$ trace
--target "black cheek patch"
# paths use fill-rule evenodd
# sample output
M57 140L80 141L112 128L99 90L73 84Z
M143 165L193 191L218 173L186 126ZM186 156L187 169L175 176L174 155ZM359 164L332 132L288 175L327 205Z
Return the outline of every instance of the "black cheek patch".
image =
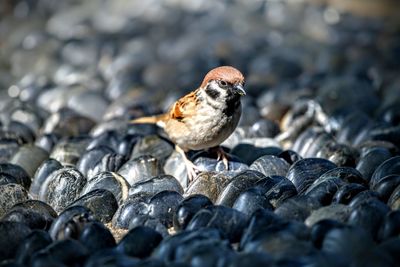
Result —
M217 99L220 96L220 92L219 92L216 90L212 88L208 87L207 87L205 91L207 95L213 99Z

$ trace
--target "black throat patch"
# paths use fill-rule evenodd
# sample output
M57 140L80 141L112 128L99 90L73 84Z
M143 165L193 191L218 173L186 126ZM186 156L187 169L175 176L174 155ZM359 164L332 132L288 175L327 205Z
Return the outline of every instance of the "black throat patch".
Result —
M215 89L211 88L211 86L207 86L205 90L206 94L211 98L215 100L216 99L220 96L220 92L219 92Z

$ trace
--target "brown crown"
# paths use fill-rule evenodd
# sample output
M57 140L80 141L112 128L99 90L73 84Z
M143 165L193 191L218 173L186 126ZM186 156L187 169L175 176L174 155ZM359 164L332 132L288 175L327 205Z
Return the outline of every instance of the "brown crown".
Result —
M205 87L207 83L211 80L223 80L230 83L234 84L239 83L243 83L244 79L243 75L240 71L233 67L229 66L222 66L213 69L207 73L201 85L201 87Z

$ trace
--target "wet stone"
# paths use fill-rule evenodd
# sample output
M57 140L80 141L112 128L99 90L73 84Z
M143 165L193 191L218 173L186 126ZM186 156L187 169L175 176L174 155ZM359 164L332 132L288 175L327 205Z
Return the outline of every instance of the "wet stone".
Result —
M34 174L36 170L44 160L45 160L49 157L48 153L44 150L38 147L34 146L23 146L19 148L19 149L10 161L10 163L17 165L18 165L24 169L31 178Z
M292 182L290 182L287 178L283 178L271 187L265 194L265 196L268 200L271 205L275 208L279 207L285 200L297 195L297 191L295 187Z
M100 147L106 147L110 149L114 152L117 152L120 141L120 140L122 136L117 130L110 130L102 133L93 137L86 147L86 150L89 151L95 148Z
M11 183L9 184L0 185L0 217L4 216L14 205L18 203L29 199L29 196L27 191L20 185Z
M157 218L153 218L147 214L148 215L142 216L138 216L134 218L130 221L128 229L133 229L141 226L148 227L158 232L164 238L168 237L170 235L167 226L161 221Z
M60 137L56 134L52 133L48 133L46 134L41 135L36 139L35 144L35 146L39 147L48 152L49 153L50 153L56 144L58 141L59 143Z
M184 231L164 239L155 250L152 255L154 258L162 260L167 263L177 262L181 263L182 259L178 258L178 251L183 249L187 249L188 245L194 246L204 244L209 244L221 241L221 235L219 231L215 229L203 229L205 230L188 231Z
M32 256L31 263L34 266L38 265L53 266L65 266L82 265L85 261L88 256L88 252L87 248L77 241L73 239L66 239L64 240L58 240L54 242L50 245L43 249L39 251Z
M105 189L96 189L85 194L69 205L72 206L83 206L91 210L96 219L97 219L104 223L107 223L111 221L113 216L118 208L118 203L112 192Z
M62 108L55 113L48 117L45 122L43 128L43 133L47 134L48 133L55 133L62 137L76 137L88 134L90 130L94 127L95 123L93 120L82 115L78 114L71 110L66 108Z
M93 214L90 210L82 206L73 206L64 210L53 222L49 230L49 234L53 240L76 239L80 236L85 226L89 223L95 221Z
M328 253L333 253L336 255L344 255L342 260L343 264L350 264L351 262L355 264L360 264L364 265L368 263L373 263L379 265L385 265L388 263L382 262L376 262L377 255L374 250L375 246L372 238L364 230L353 227L342 227L333 229L327 233L323 241L322 246L322 251ZM362 253L363 257L359 257L360 253Z
M234 177L230 181L221 193L215 203L219 205L224 205L229 207L233 207L232 206L237 198L240 194L240 193L249 188L255 185L260 180L265 178L265 175L257 171L253 170L248 170L240 173Z
M24 238L24 240L18 247L15 258L18 263L22 265L28 265L34 253L42 249L43 249L52 243L52 240L50 236L47 231L41 230L33 230L31 233Z
M75 137L77 138L72 138L68 140L63 140L57 143L54 147L50 154L50 158L52 158L58 161L63 165L68 166L75 166L81 156L85 151L85 147L87 146L88 140L86 137Z
M127 161L125 156L118 154L114 153L110 153L105 155L100 159L100 161L96 163L93 167L89 169L87 176L88 179L90 179L96 175L102 172L117 172L126 161Z
M400 174L400 156L396 156L388 159L382 163L382 164L377 167L372 175L370 182L371 186L373 186L377 183L383 178L388 175L395 174Z
M98 146L100 147L97 147L87 151L83 154L81 156L79 160L76 164L77 169L85 176L88 176L89 171L91 171L100 161L105 155L113 152L113 150L107 147L103 146ZM91 177L94 175L90 175Z
M324 180L332 178L339 178L348 183L357 183L362 185L366 185L368 183L367 182L364 178L360 172L353 168L349 167L337 167L326 172L319 177L319 179Z
M310 227L322 220L335 220L342 223L346 223L351 211L351 210L348 206L341 204L334 204L328 206L322 207L316 210L312 211L305 221L305 224Z
M11 221L23 223L30 227L32 229L39 229L48 230L54 220L57 216L57 214L52 207L45 203L38 200L26 200L28 201L21 202L14 205L2 218L3 221Z
M380 180L372 189L376 192L378 193L380 199L382 199L386 203L394 191L400 184L400 175L388 175Z
M379 241L386 240L390 238L398 236L400 232L400 211L398 210L392 210L385 215L379 228L377 238Z
M163 174L163 171L160 164L158 160L151 156L146 155L133 159L129 160L116 172L124 177L129 184L132 185L137 182L143 181L152 177Z
M372 175L377 167L392 156L389 150L385 148L381 147L376 147L370 149L361 155L359 160L356 166L356 168L363 176L368 181L370 181Z
M356 195L355 195L348 205L353 208L357 206L366 202L373 201L381 201L379 200L379 196L375 191L369 190L365 190L360 192Z
M17 184L21 185L20 181L18 181L15 177L5 173L0 173L0 185L13 184Z
M282 152L281 148L275 147L256 147L250 144L242 144L242 143L235 146L230 153L240 158L245 164L250 165L257 159L265 155L275 155L275 156Z
M155 136L147 136L140 139L137 142L133 147L131 155L132 160L141 156L148 155L154 156L152 157L156 158L162 165L165 160L172 152L174 149L173 145L168 141L158 136L154 135Z
M1 163L0 166L0 175L5 174L7 174L15 178L16 183L20 184L21 185L26 189L28 190L31 184L31 178L23 168L17 165L8 163Z
M276 208L274 212L279 216L286 219L290 220L294 220L303 221L312 213L312 211L316 210L321 207L320 203L313 199L308 197L302 196L295 196L284 201L280 206Z
M205 208L213 205L212 201L207 197L203 195L199 194L192 194L181 201L177 208L173 218L173 224L175 229L178 230L185 229L188 224L193 217L200 209Z
M188 225L186 229L189 230L194 230L199 229L204 227L211 228L216 228L221 233L222 237L229 239L232 243L239 241L242 234L244 228L247 223L247 219L244 214L234 209L223 206L210 206L212 207L205 208L196 213Z
M70 204L78 198L87 181L85 177L77 170L73 168L69 167L65 167L51 173L41 186L39 194L39 199L47 203L53 207L56 212L60 212Z
M249 216L255 211L258 209L264 209L273 210L273 207L263 193L264 192L263 188L259 187L256 186L248 189L240 194L233 205L232 208L237 210Z
M93 253L99 251L103 249L112 248L116 246L116 243L114 238L110 231L100 222L88 222L83 228L81 232L79 237L79 241L88 249L89 253Z
M308 241L309 231L307 227L303 223L297 222L279 222L269 226L268 226L255 238L244 244L243 251L248 252L262 252L270 254L275 258L279 258L294 259L304 254L315 253L315 249L312 245L310 241Z
M22 141L23 143L30 144L34 142L35 138L35 134L32 129L28 126L20 122L16 121L12 121L4 128L8 131L12 132L18 136Z
M19 145L17 141L12 139L3 138L2 139L0 135L0 162L5 162L3 163L9 162L9 161L12 157L18 150L19 149ZM0 134L1 136L1 132Z
M242 163L240 159L230 154L227 155L228 159L228 171L226 168L222 160L217 160L217 154L210 152L199 152L190 157L193 162L200 170L207 171L218 171L220 172L225 171L231 174L235 174L241 171L248 169L246 164Z
M345 224L341 223L336 220L328 219L324 219L317 222L311 226L310 238L315 247L319 249L321 248L323 241L327 233L333 229L337 228L341 228L345 227Z
M281 176L286 176L290 166L286 161L282 159L272 155L266 155L261 157L256 160L250 165L250 169L258 171L262 173L266 176L278 175Z
M351 184L346 184L339 188L336 192L332 199L332 203L336 203L349 204L356 195L363 191L367 190L367 187L364 186L359 184L353 183L349 183Z
M227 176L222 173L214 172L201 172L195 179L195 180L191 182L185 191L185 196L188 196L196 194L200 194L210 198L211 202L215 202L220 194L224 189L231 179L231 178Z
M138 217L146 216L149 211L148 207L148 203L152 195L140 194L135 194L137 195L132 195L127 198L123 203L121 203L117 211L114 215L112 222L112 226L124 229L128 229L129 225L131 221Z
M394 190L389 199L388 200L387 204L389 205L391 209L396 210L400 207L400 186L397 186Z
M143 193L151 195L154 195L162 191L175 191L181 194L183 194L183 189L178 180L176 180L173 176L167 175L160 175L155 177L154 177L144 181L138 182L132 185L129 191L129 195L137 194L139 193Z
M138 264L139 260L135 258L126 255L113 249L104 249L102 250L101 250L91 254L89 258L86 260L85 265L87 267L92 267L108 265L109 264L113 266L134 266Z
M360 204L354 207L351 212L349 217L348 222L351 225L362 228L369 233L372 237L376 238L378 233L379 227L383 220L385 216L390 210L388 206L382 202L377 200L371 200Z
M295 185L297 190L300 194L304 192L317 178L326 172L336 167L336 165L328 160L316 158L309 158L303 159L298 161L291 166L287 174L287 178Z
M2 237L0 240L0 262L8 259L12 259L16 255L18 246L21 245L25 238L30 234L31 230L25 224L16 222L0 221L0 236Z
M108 102L100 93L92 91L84 91L73 95L68 101L67 106L78 113L94 121L94 122L98 122L102 120L103 115L106 111L108 104Z
M99 189L104 189L110 191L114 196L116 200L120 203L127 199L129 190L129 185L127 181L120 175L116 173L110 172L103 172L96 175L86 183L80 192L80 197L92 191Z
M160 233L148 227L140 226L130 230L118 244L116 250L121 252L132 257L141 258L146 258L150 256L152 252L159 244L163 239Z
M57 160L53 159L49 159L45 160L38 168L35 173L32 180L33 180L31 186L29 190L29 192L34 198L38 198L39 196L40 189L43 183L47 180L51 173L62 168L63 167Z
M149 201L148 206L149 215L153 218L157 219L168 228L173 226L173 217L177 209L179 204L183 199L182 195L175 191L161 191L153 196Z

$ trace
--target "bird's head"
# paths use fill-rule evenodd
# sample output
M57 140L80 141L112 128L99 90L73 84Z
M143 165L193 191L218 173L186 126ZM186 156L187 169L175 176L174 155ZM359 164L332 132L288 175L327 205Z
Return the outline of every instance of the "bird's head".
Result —
M222 66L213 69L207 73L200 87L203 88L208 96L213 99L230 99L232 98L237 99L246 94L244 87L244 77L242 73L234 67L228 66Z

